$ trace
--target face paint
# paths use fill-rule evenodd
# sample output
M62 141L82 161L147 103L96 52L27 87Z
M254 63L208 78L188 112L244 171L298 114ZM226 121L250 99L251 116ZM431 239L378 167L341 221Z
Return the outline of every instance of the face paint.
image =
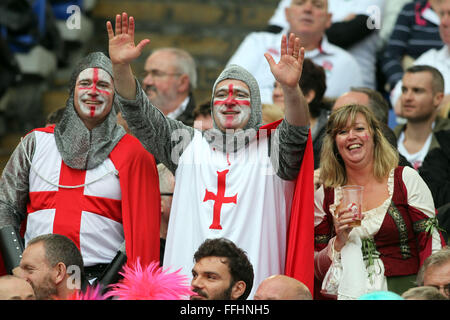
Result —
M240 129L244 127L250 117L251 112L250 105L250 93L247 88L231 83L230 84L219 87L216 91L214 99L214 113L220 129Z
M76 86L77 86L77 97L80 112L84 115L93 118L103 113L105 109L109 104L112 98L114 88L111 76L104 70L99 68L88 68L79 73Z

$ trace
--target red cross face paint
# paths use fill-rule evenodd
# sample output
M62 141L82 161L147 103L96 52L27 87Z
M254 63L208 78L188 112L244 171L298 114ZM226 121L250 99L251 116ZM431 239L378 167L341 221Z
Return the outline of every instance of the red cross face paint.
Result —
M227 129L241 129L245 127L248 122L251 113L250 100L250 92L248 86L243 81L231 79L227 79L218 83L214 94L213 113L214 119L216 124L220 130L224 131Z
M82 120L90 122L97 122L104 119L111 109L114 93L114 86L112 78L105 70L98 68L88 68L79 73L75 87L74 98L76 110Z

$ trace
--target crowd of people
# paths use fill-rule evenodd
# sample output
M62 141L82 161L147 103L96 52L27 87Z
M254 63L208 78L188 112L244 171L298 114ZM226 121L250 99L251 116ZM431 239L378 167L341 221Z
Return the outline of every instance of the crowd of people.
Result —
M143 78L135 75L131 66L151 40L135 41L135 19L124 12L107 22L108 54L93 52L81 59L72 72L66 106L47 118L46 126L29 132L16 147L0 178L0 299L93 299L324 300L409 299L437 300L450 299L450 251L448 245L450 213L449 89L450 0L418 0L405 3L384 46L380 37L379 13L389 7L388 1L336 0L281 0L267 31L248 34L212 85L211 99L198 104L193 98L198 79L194 57L180 48L156 48L146 59ZM355 225L356 214L343 203L343 188L351 185L363 186L360 225ZM377 70L386 74L388 92L377 84ZM399 123L395 126L389 125L391 116Z

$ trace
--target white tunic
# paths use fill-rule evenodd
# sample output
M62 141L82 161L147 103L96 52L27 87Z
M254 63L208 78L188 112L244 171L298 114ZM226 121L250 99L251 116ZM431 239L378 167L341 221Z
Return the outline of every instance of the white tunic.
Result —
M183 273L189 276L194 265L193 256L195 252L205 239L223 237L230 239L246 252L255 272L254 284L249 298L252 298L260 282L270 275L283 273L286 247L286 235L294 186L294 182L284 181L275 174L269 158L267 138L260 138L259 143L254 139L247 148L243 148L235 154L227 154L213 149L197 130L193 140L182 154L175 175L176 181L167 238L164 260L164 265L176 269L183 268ZM215 203L220 210L220 220L213 224ZM217 182L220 175L222 178L221 183ZM224 202L221 206L217 202Z
M56 218L59 220L57 228L64 228L61 230L70 230L71 235L63 234L70 238L79 246L85 266L89 266L101 263L110 263L124 239L123 227L120 219L121 211L113 210L118 204L122 198L120 185L118 176L114 174L116 171L113 162L108 158L100 165L90 171L74 170L76 178L85 172L85 178L79 184L88 184L78 188L81 197L77 198L72 194L60 207L61 202L56 197L61 196L65 189L57 185L75 185L61 178L61 174L64 170L61 157L56 146L54 135L50 133L35 131L36 145L29 177L29 188L30 198L34 198L34 208L39 208L28 213L25 237L25 243L39 235L51 233L61 233L54 230ZM86 209L78 212L68 212L75 207L82 201L81 207ZM79 224L79 235L71 236L77 233L74 224ZM47 204L56 203L55 207Z

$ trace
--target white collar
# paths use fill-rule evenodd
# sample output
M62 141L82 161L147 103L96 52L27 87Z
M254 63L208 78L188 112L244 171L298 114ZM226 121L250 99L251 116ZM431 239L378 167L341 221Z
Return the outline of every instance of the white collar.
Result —
M168 118L175 119L183 113L186 109L189 102L189 96L187 96L180 105L179 107L172 112L171 112L166 115Z

